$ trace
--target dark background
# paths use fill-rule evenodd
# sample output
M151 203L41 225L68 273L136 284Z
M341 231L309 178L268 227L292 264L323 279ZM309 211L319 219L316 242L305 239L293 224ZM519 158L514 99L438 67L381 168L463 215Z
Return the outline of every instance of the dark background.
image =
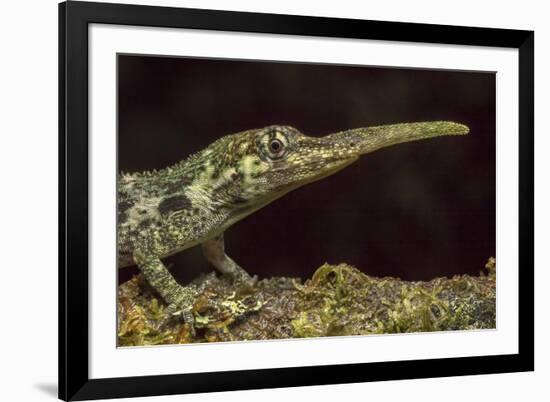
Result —
M395 276L410 280L426 280L435 277L466 273L477 275L489 257L495 255L495 75L487 73L263 62L119 55L118 62L119 170L130 172L161 168L174 163L199 150L223 135L274 124L292 125L308 135L320 136L350 128L414 121L450 120L466 124L472 129L468 137L447 137L394 146L367 155L337 174L292 192L234 225L225 234L227 253L250 273L262 278L279 275L307 278L323 263L348 262L368 274L378 276ZM179 280L186 282L213 269L202 257L200 246L165 259ZM129 268L120 278L126 278L136 272Z

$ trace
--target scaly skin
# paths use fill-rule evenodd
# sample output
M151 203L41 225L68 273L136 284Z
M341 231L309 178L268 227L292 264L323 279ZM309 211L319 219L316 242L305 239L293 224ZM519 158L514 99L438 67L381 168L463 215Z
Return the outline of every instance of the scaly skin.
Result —
M223 232L236 222L292 190L337 172L356 160L362 155L394 144L447 135L465 135L469 130L466 126L451 122L425 122L400 124L348 130L323 137L310 137L289 126L272 126L243 132L222 137L203 150L175 165L159 171L120 175L118 186L118 268L136 264L167 304L170 312L181 314L186 321L193 321L191 309L195 298L202 290L194 286L182 286L177 283L160 259L202 243L205 258L220 271L241 283L253 286L255 280L224 253Z

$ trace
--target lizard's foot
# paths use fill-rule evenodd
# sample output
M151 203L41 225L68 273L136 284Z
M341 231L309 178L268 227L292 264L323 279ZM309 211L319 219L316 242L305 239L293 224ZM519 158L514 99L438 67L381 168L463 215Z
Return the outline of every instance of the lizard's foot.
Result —
M251 276L242 268L238 267L241 270L234 273L226 274L229 278L234 281L234 283L240 287L244 290L250 291L254 288L258 281L257 275Z
M184 308L179 304L173 303L167 306L165 318L161 321L159 327L164 328L167 324L175 319L179 321L181 320L183 323L189 325L191 335L194 336L196 332L195 329L195 321L194 316L192 310L192 305Z
M194 337L195 333L195 325L194 327L195 320L193 312L194 303L198 295L202 293L204 289L204 285L190 285L186 286L181 286L176 293L171 295L169 303L165 311L166 315L160 324L160 327L164 327L166 324L174 319L178 319L189 325L191 333Z
M165 311L166 315L157 325L159 329L163 328L173 319L178 317L191 326L191 332L194 333L194 322L193 307L196 299L204 290L205 284L191 284L187 286L181 286L168 271L158 256L152 255L146 250L134 250L134 259L142 271L149 284L159 293L162 298L168 305Z
M223 269L219 269L222 273L223 277L230 281L235 285L243 290L252 290L255 286L258 281L258 276L256 275L251 276L250 274L233 261L228 258L223 265Z

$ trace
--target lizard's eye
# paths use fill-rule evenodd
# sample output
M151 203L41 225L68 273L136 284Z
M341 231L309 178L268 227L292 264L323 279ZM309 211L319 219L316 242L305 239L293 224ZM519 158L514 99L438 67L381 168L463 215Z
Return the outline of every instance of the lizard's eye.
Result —
M275 130L271 129L271 130L263 132L261 137L259 139L258 150L262 159L269 161L275 161L283 159L287 154L290 149L289 139L285 133L279 130Z
M279 139L272 139L269 144L269 149L272 154L277 154L281 152L283 148L284 145L283 144Z
M277 160L283 158L287 152L286 142L286 138L280 134L276 134L276 136L268 139L266 144L267 152L267 157L272 160Z

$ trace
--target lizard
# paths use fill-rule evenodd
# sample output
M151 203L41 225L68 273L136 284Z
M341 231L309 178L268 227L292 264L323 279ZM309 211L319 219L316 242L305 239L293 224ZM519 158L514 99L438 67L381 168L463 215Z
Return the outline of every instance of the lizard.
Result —
M204 291L199 284L180 285L162 262L162 258L201 244L204 256L216 269L239 284L254 287L257 278L251 276L225 253L223 232L240 220L293 190L333 174L354 162L362 155L396 144L447 135L465 135L470 131L466 125L447 121L430 122L406 123L352 129L320 137L308 136L287 125L274 125L223 136L202 150L171 166L159 170L136 173L122 173L118 175L117 230L118 268L136 264L145 278L166 303L169 317L178 316L192 325L194 319L192 309L195 298Z

